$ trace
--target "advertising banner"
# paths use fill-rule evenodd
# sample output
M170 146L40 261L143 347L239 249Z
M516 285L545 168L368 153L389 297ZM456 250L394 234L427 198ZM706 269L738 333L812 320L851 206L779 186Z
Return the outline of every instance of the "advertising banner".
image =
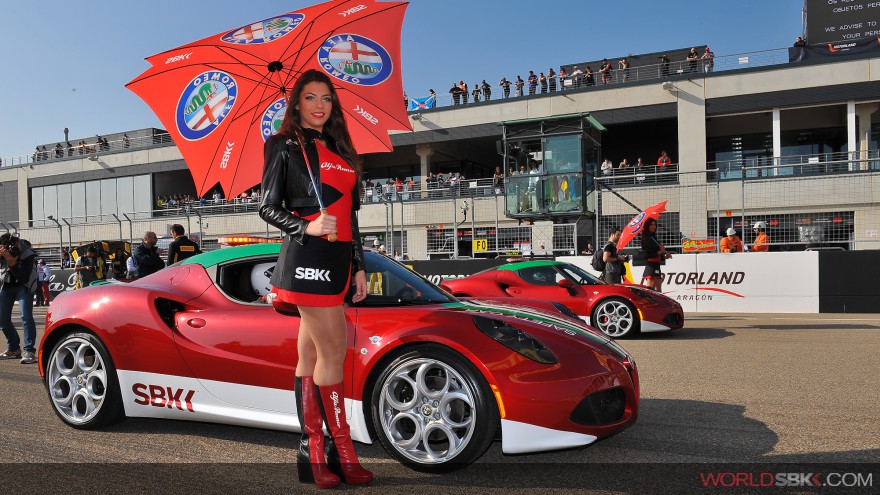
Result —
M665 275L662 292L680 303L686 312L743 312L766 313L819 313L819 256L817 252L769 252L765 253L726 253L680 254L666 261L663 271ZM557 258L562 261L570 262L592 273L597 273L590 267L588 256ZM628 267L634 282L638 284L641 279L642 267Z
M858 41L850 41L817 45L809 45L801 47L795 47L789 48L789 62L795 62L810 60L817 60L858 54L863 53L876 52L880 53L880 38L875 37Z

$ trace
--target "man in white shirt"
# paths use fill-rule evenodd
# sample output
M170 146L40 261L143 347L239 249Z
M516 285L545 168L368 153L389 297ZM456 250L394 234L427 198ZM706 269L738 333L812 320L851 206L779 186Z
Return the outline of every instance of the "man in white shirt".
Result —
M612 162L608 159L606 158L604 162L602 163L601 167L601 171L602 175L611 175L613 172L613 167L614 169Z

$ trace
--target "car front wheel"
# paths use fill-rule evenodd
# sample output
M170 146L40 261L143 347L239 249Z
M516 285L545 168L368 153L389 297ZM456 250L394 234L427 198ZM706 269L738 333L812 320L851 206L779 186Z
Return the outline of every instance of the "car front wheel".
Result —
M638 314L632 304L621 298L612 298L601 302L595 307L592 317L592 325L608 336L614 338L622 338L633 335L639 331L640 323Z
M425 472L448 472L471 464L485 452L494 438L499 421L498 408L491 390L483 377L470 362L450 349L435 345L426 345L403 352L390 361L379 376L373 388L371 406L372 423L383 446L395 458L414 469Z
M77 429L94 429L120 421L124 418L124 410L115 368L105 347L99 338L87 332L75 332L64 336L52 349L46 361L45 379L49 398L57 415L67 424Z

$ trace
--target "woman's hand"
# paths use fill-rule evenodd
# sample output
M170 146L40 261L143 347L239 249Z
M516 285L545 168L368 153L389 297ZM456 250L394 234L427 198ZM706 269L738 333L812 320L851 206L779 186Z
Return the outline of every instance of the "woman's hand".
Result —
M306 234L315 237L319 237L327 235L331 233L337 232L337 217L329 214L321 214L317 219L310 221L306 229Z
M365 271L361 270L355 274L355 280L356 292L352 299L353 303L357 303L365 299L367 294L366 295L367 284L366 280Z

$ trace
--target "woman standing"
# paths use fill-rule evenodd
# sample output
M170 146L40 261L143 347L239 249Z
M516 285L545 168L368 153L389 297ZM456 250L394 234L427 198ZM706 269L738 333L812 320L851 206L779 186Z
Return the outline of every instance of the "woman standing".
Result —
M292 89L284 120L279 133L268 140L264 148L265 163L262 182L263 197L259 217L286 233L271 281L274 295L273 306L281 313L300 313L295 391L298 416L302 431L297 460L300 482L314 481L319 488L335 487L342 480L349 484L367 483L373 479L373 474L361 467L355 454L345 413L343 379L347 334L343 302L353 276L356 289L353 302L364 300L366 293L365 266L356 213L360 206L358 186L362 165L353 147L337 95L328 76L313 69L302 74ZM326 462L322 427L325 420L330 433ZM327 212L320 211L314 184L318 184ZM314 182L306 168L311 166Z
M666 252L665 246L658 241L656 235L657 223L654 218L647 218L641 234L641 248L646 256L646 263L643 275L643 283L647 280L647 286L660 293L663 279L660 267L663 260L671 258L671 254Z

